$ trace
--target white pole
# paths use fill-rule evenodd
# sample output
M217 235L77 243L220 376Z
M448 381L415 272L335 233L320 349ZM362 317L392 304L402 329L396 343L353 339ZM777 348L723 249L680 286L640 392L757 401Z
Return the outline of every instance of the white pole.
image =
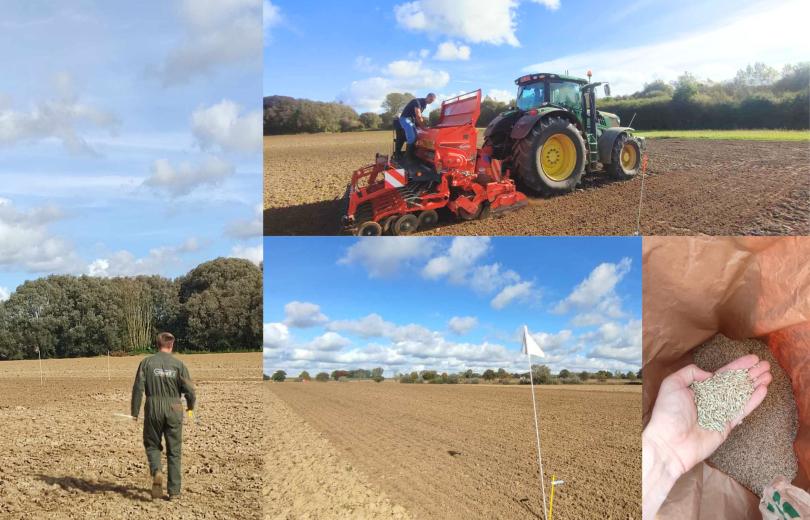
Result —
M544 477L541 454L541 450L539 429L534 388L533 379L532 363L531 358L531 353L528 353L529 361L529 369L533 407L535 427L536 434L537 450L542 494L544 519L547 519L546 504L546 498L544 486Z
M108 381L112 380L111 379L110 374L110 352L108 348L108 364L107 362L108 368Z
M41 351L38 347L37 349L39 361L39 365L41 380L41 386L43 386L43 373L42 366Z

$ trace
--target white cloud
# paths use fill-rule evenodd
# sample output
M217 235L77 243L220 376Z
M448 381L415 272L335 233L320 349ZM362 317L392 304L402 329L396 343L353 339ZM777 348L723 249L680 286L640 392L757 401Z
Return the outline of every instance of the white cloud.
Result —
M430 50L428 49L420 49L419 54L418 52L419 57L423 59L427 58L430 54Z
M185 83L195 78L211 74L221 67L249 63L257 67L261 64L263 39L263 27L269 27L279 22L279 13L269 1L263 5L272 7L266 13L262 12L263 3L259 0L181 0L180 16L185 32L182 42L172 50L155 72L166 87Z
M389 63L380 71L382 75L371 77L353 82L339 95L339 99L355 108L360 112L372 111L379 112L386 95L392 92L409 92L419 95L420 91L440 89L448 84L450 77L446 71L426 68L421 60L398 60Z
M353 320L338 320L330 322L327 326L327 329L343 331L360 336L364 338L377 337L382 337L390 333L395 327L394 323L386 322L379 314L373 313L362 318Z
M204 159L202 163L195 165L187 161L175 166L170 163L168 159L159 159L153 162L151 175L142 183L156 190L164 192L173 197L183 196L202 186L216 185L234 173L234 168L229 162L216 157L210 156Z
M262 15L263 21L263 27L267 35L270 29L280 24L282 20L281 12L279 7L275 5L269 0L264 0L263 3Z
M329 331L315 338L307 344L307 348L309 349L321 351L337 351L350 345L351 341L337 333Z
M494 100L507 103L515 99L515 93L510 91L501 89L491 89L486 96Z
M519 282L521 278L519 274L512 270L502 268L500 262L491 264L475 266L472 270L467 282L473 290L480 294L488 294L496 291L504 286Z
M206 150L218 149L227 152L251 152L261 150L262 142L262 114L260 110L244 113L241 106L230 100L223 100L219 103L208 107L200 107L191 114L191 130L201 149Z
M254 246L243 245L239 244L232 247L229 256L233 258L239 258L247 260L258 266L263 262L263 247L261 243Z
M582 343L586 345L594 345L588 357L617 360L636 364L640 364L642 348L642 320L631 320L622 325L614 322L606 322L593 332L584 334L581 338Z
M82 270L82 263L70 242L53 234L48 225L64 218L61 210L53 206L45 206L31 209L27 211L16 208L11 200L0 198L0 267L29 272L77 272Z
M542 5L549 9L553 11L559 9L560 5L560 0L530 0L536 3Z
M719 20L711 27L678 35L662 41L629 47L603 47L599 50L563 56L524 67L523 72L571 70L575 74L583 75L588 68L594 70L594 80L610 81L613 95L629 94L641 89L650 79L674 80L686 70L699 77L719 80L732 78L737 70L757 61L779 68L786 63L796 63L807 59L806 21L810 15L810 3L798 0L781 3L763 2L753 8L737 12L732 20Z
M82 131L94 128L114 133L119 125L117 117L108 111L88 103L82 102L72 88L70 75L60 74L56 79L54 91L57 95L52 99L39 101L28 110L16 110L0 104L0 146L10 146L20 143L31 143L49 139L54 139L60 142L69 152L79 154L95 154L96 152L81 134Z
M472 43L487 43L497 45L506 44L519 47L519 42L515 34L517 0L419 0L396 5L394 10L397 23L405 29L422 32L437 36L441 35L459 38Z
M365 56L361 55L356 57L354 65L356 69L365 72L371 72L375 70L375 68L372 58Z
M254 207L254 214L252 219L238 219L231 222L225 227L225 234L230 237L238 239L244 239L261 237L263 232L262 211L262 205L259 204Z
M290 335L288 327L282 323L263 323L263 343L265 355L269 353L268 351L273 351L286 347L290 339Z
M567 329L563 329L556 333L549 333L543 332L533 333L532 336L543 351L547 353L554 353L569 347L569 343L573 336L573 332Z
M432 253L434 246L434 241L428 238L416 237L366 237L360 239L347 249L346 253L337 263L346 265L359 264L366 268L370 277L382 277L394 275L405 270L413 261L427 257Z
M456 334L459 335L463 335L467 333L478 325L478 318L470 316L462 317L453 316L448 322L448 328Z
M449 61L460 60L464 61L469 60L471 51L469 46L458 44L452 41L447 41L439 44L436 52L434 55L434 59L438 60Z
M533 287L533 282L528 281L524 281L503 288L491 301L491 306L495 309L502 309L514 301L525 301L531 296Z
M131 252L127 250L120 250L102 258L95 259L87 266L86 273L91 276L105 277L159 274L166 272L169 268L179 266L181 262L182 255L197 251L202 247L202 243L194 237L188 239L182 244L175 246L164 246L151 249L146 256L138 258Z
M490 246L490 237L454 237L446 253L431 259L422 270L422 275L426 278L434 280L446 277L457 283L462 282L470 267L486 254Z
M621 299L615 291L617 285L631 269L631 259L626 257L617 263L605 262L594 268L588 276L574 288L572 292L564 299L556 304L552 312L563 314L573 311L580 311L572 320L573 324L579 326L595 325L603 322L608 319L621 317L625 314L621 308Z
M320 310L320 306L309 302L291 301L284 306L285 314L285 320L284 322L287 326L299 328L306 328L321 325L329 320Z
M0 302L2 302L8 300L11 294L11 290L5 287L0 286Z

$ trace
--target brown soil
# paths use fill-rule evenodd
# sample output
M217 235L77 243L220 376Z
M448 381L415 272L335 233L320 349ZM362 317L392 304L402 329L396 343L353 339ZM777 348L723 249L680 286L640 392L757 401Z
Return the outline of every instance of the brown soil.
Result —
M641 235L810 235L810 148L806 143L703 140L649 139L650 167L644 182L644 200L641 218ZM373 161L375 152L390 153L391 132L374 132L266 137L264 147L264 223L266 235L310 235L339 234L343 192L354 170ZM492 219L459 223L445 215L440 226L428 234L479 235L625 235L636 233L641 178L625 182L614 181L602 173L585 176L579 189L572 194L551 198L532 197L527 208Z
M330 441L345 462L333 462L338 467L351 463L395 503L404 506L413 518L483 518L542 519L530 392L527 386L461 385L402 385L395 383L309 383L270 384L270 394L281 398L287 406ZM554 475L566 483L555 492L554 517L559 520L589 518L612 519L640 519L641 453L640 386L540 387L537 389L546 482ZM303 478L309 464L300 465L295 478Z
M264 498L265 516L266 520L315 520L329 518L364 518L406 520L410 517L402 507L393 505L386 497L368 484L369 479L363 476L349 464L341 460L337 452L328 441L295 413L280 399L266 389L267 413Z
M197 384L199 397L197 422L184 425L183 468L183 493L178 501L150 500L148 467L142 443L142 418L137 423L114 414L128 415L132 380L141 357L112 358L109 382L106 358L93 358L43 361L46 379L40 387L38 361L0 362L0 497L0 517L29 519L132 518L261 518L260 499L262 476L261 438L262 434L261 353L181 356Z

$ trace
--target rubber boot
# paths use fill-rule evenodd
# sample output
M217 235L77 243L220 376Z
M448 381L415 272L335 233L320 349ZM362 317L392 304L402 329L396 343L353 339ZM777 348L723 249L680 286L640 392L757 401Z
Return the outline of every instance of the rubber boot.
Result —
M163 497L163 477L162 472L158 469L153 475L151 494L152 499L159 499Z

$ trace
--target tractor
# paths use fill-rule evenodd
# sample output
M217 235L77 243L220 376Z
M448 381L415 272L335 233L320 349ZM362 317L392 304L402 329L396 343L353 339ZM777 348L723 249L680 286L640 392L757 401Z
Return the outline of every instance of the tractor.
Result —
M515 80L518 89L515 106L497 116L485 129L483 149L492 149L492 160L502 161L503 167L511 170L520 188L524 191L536 194L551 195L573 191L585 172L605 171L618 180L631 179L647 166L645 138L634 136L632 128L620 126L619 116L596 109L596 88L603 84L606 97L611 94L608 83L590 82L591 72L587 72L588 79L549 73L535 73L522 76Z
M519 208L527 204L526 197L518 191L508 169L503 169L501 161L492 158L492 150L486 146L478 150L476 122L480 114L481 91L478 90L446 100L442 103L438 122L428 129L418 129L414 158L377 154L374 162L355 171L347 188L345 197L346 211L341 220L344 230L360 236L372 236L384 234L405 235L434 226L438 221L438 210L446 210L460 220L470 220Z

